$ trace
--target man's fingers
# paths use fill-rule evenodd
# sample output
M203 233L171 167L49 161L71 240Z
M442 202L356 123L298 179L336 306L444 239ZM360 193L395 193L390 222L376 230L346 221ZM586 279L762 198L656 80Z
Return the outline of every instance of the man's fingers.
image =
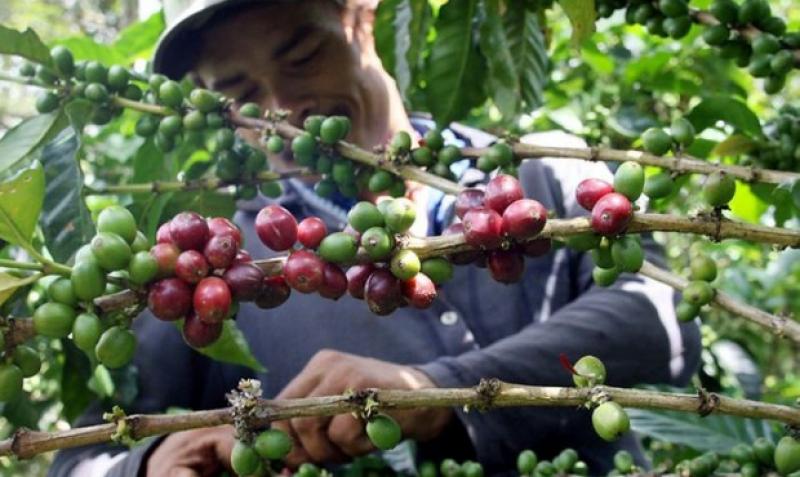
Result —
M346 454L336 447L329 439L327 433L327 428L330 418L325 418L312 417L308 418L297 418L291 420L290 425L302 444L302 446L314 462L340 462L346 460Z
M170 469L166 477L200 477L200 474L191 468L187 467L175 467Z
M308 393L314 389L319 383L321 373L307 367L302 371L284 387L284 388L274 399L286 399L307 397Z
M374 447L365 434L364 423L350 414L342 414L333 417L328 426L327 434L329 439L340 449L350 457L357 457L368 453L374 449Z

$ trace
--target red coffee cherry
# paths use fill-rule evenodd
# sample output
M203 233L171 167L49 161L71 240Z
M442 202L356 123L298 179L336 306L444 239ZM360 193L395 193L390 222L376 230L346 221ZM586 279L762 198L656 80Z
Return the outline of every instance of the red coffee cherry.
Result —
M360 299L364 299L364 295L365 285L369 277L375 269L375 266L370 263L353 265L347 270L346 275L348 286L348 291L353 298Z
M413 277L403 282L402 287L403 294L411 306L418 309L425 309L431 306L437 295L436 286L428 276L422 273L418 273Z
M235 237L230 234L225 234L221 235L212 235L202 252L212 269L221 269L228 268L236 258L238 251L238 244Z
M207 223L199 214L192 212L181 212L171 220L169 229L173 242L182 250L193 250L202 251L209 237L209 229Z
M487 259L488 268L493 279L501 283L509 284L520 281L523 275L525 267L524 257L519 253L511 251L496 250L490 252Z
M308 217L300 222L298 225L297 234L297 240L305 247L311 249L316 249L328 233L325 223L319 217Z
M616 235L622 232L627 226L632 218L633 212L632 204L628 198L621 194L614 192L604 196L597 202L592 210L591 219L591 227L597 233L603 235Z
M155 317L165 321L173 321L182 318L191 310L192 302L192 289L187 283L177 278L168 278L156 282L151 285L148 294L148 307Z
M552 245L551 239L547 238L543 238L524 242L521 247L521 250L524 255L535 258L545 255L550 252Z
M211 238L219 236L230 236L235 240L237 247L241 247L242 243L241 231L235 224L226 218L222 217L214 217L207 220L209 230L209 234Z
M323 276L324 262L313 252L306 250L297 250L288 257L284 265L283 272L285 279L290 286L301 293L312 293L317 291L323 283Z
M156 242L160 244L161 243L173 243L170 231L170 221L163 223L157 230L156 237Z
M492 209L483 208L471 210L465 214L463 221L463 226L465 241L470 245L476 247L492 249L500 246L502 242L503 219L498 212Z
M462 219L466 213L470 210L484 207L485 194L483 190L472 188L464 190L457 195L454 208L456 216Z
M209 269L208 263L202 254L194 250L188 250L179 254L175 267L175 275L182 280L191 284L197 284L201 280L208 275Z
M256 231L261 241L269 248L276 251L282 251L287 250L293 246L296 241L298 232L297 223L293 215L286 209L278 205L270 205L263 208L258 214L255 221Z
M168 277L174 275L178 257L181 253L177 246L172 243L158 243L150 249L149 253L154 257L158 265L158 277Z
M515 177L508 175L498 175L489 181L486 187L485 196L485 201L486 207L495 211L500 214L512 203L517 200L522 199L524 195L522 188L519 182Z
M328 299L337 300L343 296L348 291L348 281L346 275L338 265L326 262L323 271L323 281L318 291L321 296Z
M520 240L533 237L539 233L544 228L547 218L547 210L542 204L535 200L531 199L520 199L510 204L503 213L503 231L511 237Z
M283 276L272 276L264 278L261 289L255 301L256 306L263 309L271 309L279 306L287 301L291 294L291 289Z
M371 312L377 315L382 316L390 314L403 304L403 298L401 285L399 280L387 269L376 269L369 277L365 285L364 297Z
M231 266L243 263L249 263L253 261L252 257L248 251L244 249L239 249L231 265Z
M609 183L603 180L594 178L590 178L582 181L576 188L576 201L585 209L591 211L599 199L608 194L614 192L613 186Z
M260 293L264 277L263 271L258 267L251 263L237 264L226 270L222 278L228 286L235 299L241 301L252 301L256 299Z
M193 311L185 318L183 326L183 336L187 344L195 348L203 348L215 342L220 336L222 332L223 326L222 322L216 323L207 323L199 319L197 313Z
M207 277L200 281L196 287L193 296L193 307L199 319L207 323L221 323L228 315L232 301L231 292L224 280L217 277Z

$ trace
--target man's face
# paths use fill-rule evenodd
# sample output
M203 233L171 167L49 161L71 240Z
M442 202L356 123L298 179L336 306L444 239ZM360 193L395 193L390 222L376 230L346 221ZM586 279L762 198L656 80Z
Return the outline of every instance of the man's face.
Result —
M385 143L388 133L386 87L381 78L385 75L372 45L371 25L360 21L357 15L342 9L330 0L307 0L278 4L269 4L246 7L216 22L203 32L203 49L194 71L206 86L219 91L241 103L256 102L266 109L287 109L291 111L290 121L299 126L305 117L314 114L349 116L354 124L348 139L365 147Z

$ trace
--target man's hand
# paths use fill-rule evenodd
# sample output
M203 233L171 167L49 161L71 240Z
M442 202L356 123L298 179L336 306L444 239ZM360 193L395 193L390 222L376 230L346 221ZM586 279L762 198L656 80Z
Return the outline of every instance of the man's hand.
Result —
M234 441L233 426L226 425L217 427L192 430L170 434L153 452L147 462L147 471L146 476L173 477L201 477L217 475L224 470L230 471L230 458Z
M341 394L349 389L356 390L367 388L394 389L406 389L410 390L435 387L434 383L423 373L411 367L330 350L323 350L318 352L275 399L283 399ZM321 463L328 462L339 462L365 454L375 449L364 432L364 423L350 414L343 414L331 417L298 418L274 423L274 427L284 430L294 439L293 451L286 457L287 464L293 468L306 461ZM393 416L400 425L404 436L422 441L430 440L438 435L452 418L452 411L448 408L428 408L394 412Z

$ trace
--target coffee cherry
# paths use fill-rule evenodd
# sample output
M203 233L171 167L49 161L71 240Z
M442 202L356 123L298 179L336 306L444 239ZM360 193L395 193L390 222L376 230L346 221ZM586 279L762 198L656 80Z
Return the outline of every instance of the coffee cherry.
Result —
M71 282L68 278L58 278L50 283L47 290L48 297L53 301L69 306L74 307L79 303Z
M97 358L106 368L115 369L120 368L130 362L133 358L137 344L136 336L128 329L120 326L113 326L104 332L100 337L95 348L95 354Z
M390 268L393 274L400 280L407 280L418 274L421 268L421 263L416 253L411 250L403 249L394 254L390 263Z
M405 198L396 198L389 202L387 206L384 215L385 223L388 230L395 233L400 234L407 232L413 224L416 218L416 210L413 203L409 200Z
M390 416L383 414L378 414L368 421L366 428L366 432L368 437L372 443L376 447L381 450L388 450L393 448L402 440L402 432L398 423Z
M323 280L318 291L321 296L328 299L337 300L343 296L348 291L348 281L344 271L337 265L325 261L323 271Z
M329 235L322 240L319 246L319 255L326 261L337 263L345 263L352 262L356 255L358 247L358 242L353 236L344 232L336 232Z
M775 448L774 457L775 466L778 472L782 475L788 475L800 470L800 441L788 435L781 438Z
M709 11L723 24L729 24L738 20L738 6L733 0L716 0L710 5Z
M317 291L322 284L324 276L323 277L324 261L314 253L306 250L298 250L291 253L284 264L283 273L288 284L296 290L302 293L312 293ZM320 247L320 251L322 251L325 241Z
M264 277L261 289L255 301L256 306L263 309L268 309L277 307L286 302L291 294L291 289L283 276Z
M425 145L434 151L439 151L444 145L444 139L442 136L440 131L433 129L426 131L424 137Z
M150 255L156 260L158 268L158 277L168 277L174 274L178 256L180 255L180 251L177 246L171 243L159 243L150 249Z
M621 406L615 402L608 401L596 407L592 414L592 422L595 432L603 439L607 441L613 441L630 429L630 422L627 414Z
M516 463L517 469L520 475L532 475L535 468L538 462L537 456L534 451L528 449L524 450L518 455Z
M639 198L643 190L645 178L643 169L640 164L633 162L623 162L614 174L614 187L615 191L625 196L632 201L634 201Z
M453 273L453 266L449 261L443 258L431 258L423 261L421 265L421 272L427 276L435 285L440 285L449 280L452 279Z
M602 179L588 178L579 183L576 189L576 201L585 209L591 211L599 199L607 194L614 192L613 186Z
M348 134L347 127L338 117L328 117L323 120L319 129L319 136L321 141L325 144L332 145L341 140Z
M159 265L157 260L148 252L142 251L132 255L128 268L129 279L131 283L138 285L144 285L155 278L159 271Z
M72 75L75 69L74 58L71 51L63 46L59 45L54 47L50 51L50 56L57 71L63 77L68 77Z
M189 102L199 111L203 113L209 113L219 108L220 104L216 94L208 90L199 88L194 88L189 95Z
M717 24L719 25L707 26L703 34L703 38L706 43L712 46L723 46L730 38L730 31L729 27L723 24Z
M700 280L710 282L714 281L717 276L717 269L716 264L713 259L705 255L698 255L691 258L690 265L690 275L692 280Z
M269 248L276 251L282 251L287 250L293 246L297 238L297 223L293 215L286 209L278 205L270 205L263 208L258 214L255 221L256 231L261 241Z
M622 272L627 272L634 273L640 270L644 262L644 253L640 241L637 236L626 235L614 241L611 250L612 256L617 267Z
M651 128L642 133L642 139L643 145L646 151L652 154L659 156L665 155L666 153L670 151L672 144L672 137L660 128Z
M0 402L7 403L15 400L21 394L23 385L23 374L18 366L11 364L0 364Z
M164 137L170 138L174 138L180 134L183 126L182 118L177 115L171 115L163 118L159 123L158 129L158 133Z
M694 142L696 131L691 122L684 118L676 118L671 124L670 132L673 139L684 147L689 147Z
M736 444L730 451L730 456L733 460L741 465L744 465L751 462L755 461L755 455L752 447L746 444Z
M314 249L318 247L327 234L327 228L324 222L319 217L309 217L298 223L297 239L303 246L310 249Z
M54 111L58 109L60 101L58 95L50 91L47 91L40 94L37 99L35 105L37 112L44 114Z
M678 304L675 309L676 316L680 321L684 322L692 320L699 315L700 307L688 303L688 302L681 300Z
M209 232L209 237L212 238L218 236L229 236L233 238L238 248L242 246L242 238L240 229L232 222L226 218L222 217L216 217L206 220Z
M166 80L158 87L158 98L160 103L171 108L176 109L180 108L183 102L183 92L179 84L175 81L171 80Z
M565 237L565 244L570 248L578 251L585 252L598 247L601 243L602 237L593 233L584 233Z
M185 316L190 310L192 306L192 290L187 283L177 278L167 278L156 282L151 286L148 295L148 307L155 317L165 321L172 321L177 320Z
M82 301L90 301L103 294L106 286L106 279L105 274L99 264L94 260L85 260L76 262L72 269L70 279L75 296Z
M291 143L291 149L295 159L299 164L309 163L313 157L316 149L316 142L313 136L307 133L303 133L294 138Z
M503 223L503 232L513 238L520 240L530 238L541 232L545 225L547 218L547 211L543 205L537 201L532 199L520 199L510 204L505 210L502 215Z
M431 461L427 460L420 463L418 469L418 473L419 477L437 477L437 472L436 465Z
M21 371L24 378L31 377L39 373L41 366L41 359L38 353L31 347L23 345L17 345L14 349L12 357L14 365L16 365Z
M474 209L466 213L463 219L463 227L465 240L470 246L491 249L499 247L502 242L503 220L499 213L494 210L486 208Z
M50 68L44 65L37 65L36 70L35 77L42 83L46 85L54 85L58 79L55 72Z
M187 344L194 348L204 348L217 341L222 334L223 326L223 322L213 323L208 323L201 320L195 311L191 311L185 318L182 329L182 334Z
M280 460L286 457L292 449L292 439L283 431L276 429L268 429L257 436L254 442L253 446L256 451L262 458L272 460Z
M493 279L501 283L509 284L520 281L524 273L525 267L525 262L523 256L517 252L500 250L495 250L488 253L487 265Z
M365 285L370 276L375 270L375 266L369 263L365 264L359 264L352 266L347 270L346 275L348 286L348 291L351 296L357 299L364 299Z
M604 196L597 202L592 210L591 223L592 229L597 233L603 235L616 235L625 230L633 215L633 210L631 202L628 198L621 194L614 192Z
M564 450L553 459L553 465L559 473L567 475L570 474L573 467L578 461L578 457L577 453L574 449L568 448Z
M179 255L176 262L175 271L175 275L182 280L190 284L198 284L202 279L208 275L209 269L208 263L202 254L194 250L187 250Z
M462 219L466 213L470 210L484 207L485 194L483 190L473 188L469 188L462 191L457 195L454 207L456 216Z
M33 323L36 333L51 338L62 338L69 335L75 316L75 310L71 307L60 303L48 302L38 307L33 314Z
M348 213L348 222L353 228L359 232L363 232L368 229L374 227L382 227L384 224L384 217L376 206L369 202L362 201L353 206Z
M395 245L395 238L382 227L373 227L364 231L361 237L361 245L367 253L371 259L377 261L385 259L390 255Z
M206 244L202 255L212 269L221 269L228 268L235 259L238 252L238 246L233 235L217 235L210 238Z
M461 473L466 477L484 477L484 471L482 465L476 462L472 461L465 461L461 466Z
M596 266L605 269L615 268L615 264L611 250L612 243L608 239L604 238L598 247L591 250L591 256Z
M113 271L122 269L127 267L131 257L131 252L130 247L123 238L116 234L105 232L100 232L91 240L91 247L92 253L101 267L108 271Z
M260 268L250 263L239 263L226 270L222 278L228 286L234 298L240 301L252 301L257 298L261 289L264 278L264 273Z
M255 473L261 464L259 455L254 448L238 440L235 443L231 452L231 467L237 475L244 476L249 476Z
M402 282L402 292L409 304L415 308L420 309L427 309L433 302L437 295L436 285L428 276L422 273L418 273L411 278Z
M175 216L169 223L169 230L172 241L182 250L191 250L202 251L204 248L209 237L209 228L205 219L197 213L191 212L182 212Z
M495 211L500 214L512 203L523 198L523 190L518 180L510 175L498 175L488 182L486 187L485 196L485 201L486 207Z
M619 450L614 456L613 460L615 469L621 474L626 474L631 473L634 465L634 461L632 456L629 452L624 450ZM695 475L693 472L691 475Z
M574 364L573 368L576 374L572 374L573 381L577 387L590 387L603 384L606 378L606 369L601 360L594 356L588 355L582 357Z
M137 230L136 234L133 241L131 243L131 251L135 254L139 252L145 251L149 251L151 246L146 236L142 232Z
M267 139L266 146L268 151L273 154L278 154L282 152L284 148L284 142L282 137L276 135L272 135Z
M250 102L242 105L239 109L239 114L242 116L252 118L257 118L261 117L262 112L260 107L255 103Z
M364 293L364 298L371 312L380 316L384 316L391 313L403 304L403 300L401 284L393 274L387 269L377 269L370 275L365 284Z
M683 299L688 303L695 306L700 307L709 303L714 298L714 289L708 282L697 280L688 283L686 287L683 290Z
M489 149L488 156L500 167L510 165L513 161L514 157L512 148L507 143L499 142L492 145Z
M643 190L644 194L648 196L651 199L659 199L672 194L674 187L674 182L669 172L662 172L646 178Z
M84 91L84 96L91 101L97 103L103 103L109 100L109 94L107 88L103 84L97 83L89 83L86 87Z
M733 197L735 193L736 186L735 181L732 177L722 172L714 172L708 176L705 182L703 190L703 195L706 202L713 207L722 207L728 204Z
M616 281L620 274L620 269L616 267L608 268L602 268L596 265L592 272L593 282L598 286L603 287L607 287L612 285Z
M232 299L230 290L224 280L218 277L205 277L197 284L192 297L193 308L200 320L207 323L220 323L227 317L231 307Z
M174 243L171 235L170 228L170 222L166 222L160 226L157 230L156 235L156 244L166 243L170 244Z
M454 459L447 458L442 461L440 465L440 471L443 477L459 477L461 470L460 466Z
M455 146L449 145L443 147L438 153L437 157L438 163L445 167L445 171L449 172L449 166L458 161L462 158L460 150Z
M421 167L429 167L435 163L433 152L429 147L423 146L413 150L411 154L411 159L414 164Z
M102 333L103 329L102 323L97 315L93 313L86 312L80 314L75 318L72 329L72 337L73 341L77 347L86 353L93 355L95 347Z
M387 171L383 170L376 170L371 176L368 182L368 191L375 193L380 193L384 192L390 188L392 184L394 179L391 173Z
M760 464L767 466L771 466L774 462L774 457L775 445L766 438L764 437L759 437L753 441L752 445L754 453Z

